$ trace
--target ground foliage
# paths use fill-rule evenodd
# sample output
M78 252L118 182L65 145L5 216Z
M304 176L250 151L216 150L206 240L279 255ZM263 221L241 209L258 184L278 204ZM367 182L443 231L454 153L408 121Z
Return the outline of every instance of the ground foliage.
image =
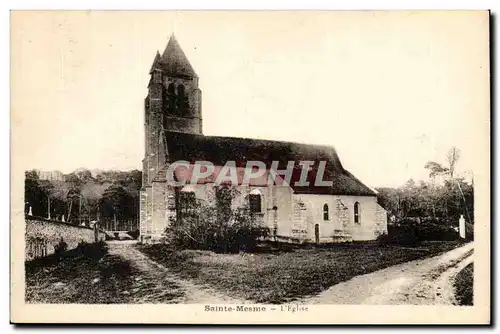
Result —
M124 303L129 302L129 296L119 293L131 286L133 269L129 262L108 253L106 243L100 242L95 244L81 243L77 248L67 251L61 251L46 257L25 262L26 286L26 303L70 303L91 304Z
M472 262L463 269L457 275L454 282L455 296L460 306L461 305L473 305L473 292L474 266Z
M244 298L259 303L285 303L316 294L334 285L360 275L412 260L433 256L454 248L460 243L454 242L421 243L418 247L407 247L391 245L381 247L375 243L356 243L344 245L333 245L317 247L311 246L303 247L299 246L291 247L287 245L284 250L277 245L272 251L268 247L262 252L231 254L219 254L211 251L177 250L165 244L147 245L138 245L139 249L150 257L184 278L191 279L198 283L228 294L235 298Z

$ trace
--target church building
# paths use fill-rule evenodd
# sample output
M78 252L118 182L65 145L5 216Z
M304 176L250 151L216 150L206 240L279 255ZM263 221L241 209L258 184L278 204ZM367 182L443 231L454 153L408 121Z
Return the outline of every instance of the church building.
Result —
M171 165L179 160L192 164L198 161L207 161L219 168L232 161L238 172L245 169L247 161L260 161L266 166L266 175L270 172L273 162L277 162L280 170L285 170L293 162L292 181L297 181L301 174L297 167L301 161L315 162L304 172L308 179L321 174L328 186L318 185L314 182L303 184L297 182L269 184L266 177L252 179L246 184L230 184L233 190L229 203L231 209L246 206L262 225L270 229L272 238L278 241L300 243L329 243L376 239L379 234L387 233L387 213L377 202L376 193L344 168L334 148L330 146L310 145L300 143L218 136L207 136L203 135L202 112L202 97L198 77L173 35L163 54L157 53L149 73L148 95L145 99L145 156L143 160L143 177L140 195L140 242L158 242L164 239L166 226L173 220L178 219L185 201L197 200L209 203L215 202L220 188L210 177L186 183L181 186L169 182L167 175ZM183 176L174 171L174 177L178 180ZM319 162L325 163L322 173Z

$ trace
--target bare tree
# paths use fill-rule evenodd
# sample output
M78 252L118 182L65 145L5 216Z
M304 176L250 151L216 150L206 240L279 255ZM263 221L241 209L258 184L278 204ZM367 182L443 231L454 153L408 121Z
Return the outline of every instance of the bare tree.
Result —
M453 179L456 167L456 165L460 157L461 153L459 149L457 147L453 146L447 153L447 158L449 174L452 179Z
M432 161L427 162L424 168L428 169L429 173L429 177L433 180L434 185L436 176L441 175L447 176L450 180L456 184L459 191L463 199L465 204L465 197L457 178L455 180L455 175L457 163L461 155L461 151L457 147L453 146L447 153L446 158L448 166L446 167L436 162ZM469 213L468 213L466 205L465 207L466 213L470 221Z
M429 177L434 180L436 176L441 175L448 175L452 180L454 177L457 163L460 157L461 153L459 149L454 146L447 152L446 159L449 165L446 167L436 162L432 161L427 162L424 168L429 169Z

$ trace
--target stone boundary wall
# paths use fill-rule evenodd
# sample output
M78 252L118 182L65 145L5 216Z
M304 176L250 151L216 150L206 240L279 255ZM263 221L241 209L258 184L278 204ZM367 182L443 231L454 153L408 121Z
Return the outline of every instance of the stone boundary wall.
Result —
M25 260L29 260L46 256L54 253L56 245L61 242L61 238L67 245L67 250L75 248L81 242L93 243L97 241L101 241L105 240L105 235L104 231L96 230L88 227L78 226L63 222L36 217L32 217L26 216L25 223L26 228L25 233Z

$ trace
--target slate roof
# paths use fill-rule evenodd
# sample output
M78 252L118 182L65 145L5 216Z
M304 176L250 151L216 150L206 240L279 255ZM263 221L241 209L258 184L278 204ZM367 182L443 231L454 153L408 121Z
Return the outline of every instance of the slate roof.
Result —
M150 73L155 69L160 69L164 71L167 75L176 76L182 76L192 78L198 78L198 77L186 56L181 48L174 35L172 35L162 55L157 54L154 60L151 68Z
M152 74L155 69L162 69L163 65L162 63L162 59L160 54L158 50L157 52L150 70L149 73L150 74Z
M184 160L192 162L204 160L211 162L215 165L222 166L228 161L235 161L237 167L245 167L247 161L263 161L269 169L273 161L279 161L279 170L286 169L288 161L294 161L296 167L292 176L291 185L295 192L301 194L361 195L368 196L377 196L374 192L355 177L351 173L344 169L334 148L329 146L313 145L289 142L242 138L199 135L179 132L165 131L165 138L167 145L167 161L172 161ZM315 161L315 163L308 174L309 185L300 187L293 184L299 180L302 166L298 165L298 161ZM323 180L333 182L332 187L315 186L314 181L318 172L319 161L326 160L326 165Z

